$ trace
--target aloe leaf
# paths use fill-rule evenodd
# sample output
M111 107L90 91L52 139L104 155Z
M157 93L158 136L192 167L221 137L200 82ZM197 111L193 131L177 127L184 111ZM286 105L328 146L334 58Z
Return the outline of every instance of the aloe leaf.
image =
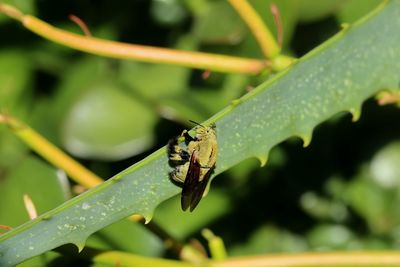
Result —
M220 173L241 161L250 157L257 157L264 163L271 147L291 136L300 136L306 145L310 142L313 128L317 125L338 112L349 110L357 120L363 101L380 90L388 88L398 88L400 79L400 0L393 0L382 5L368 16L354 25L345 27L340 33L302 58L287 70L264 83L214 116L210 121L216 122L220 151L217 163L216 174ZM145 159L127 169L101 185L67 202L42 216L0 236L0 266L12 265L66 243L75 243L81 250L88 235L102 228L133 213L143 214L147 221L151 219L153 211L158 204L178 193L181 190L168 179L169 168L167 161L166 149L162 148Z

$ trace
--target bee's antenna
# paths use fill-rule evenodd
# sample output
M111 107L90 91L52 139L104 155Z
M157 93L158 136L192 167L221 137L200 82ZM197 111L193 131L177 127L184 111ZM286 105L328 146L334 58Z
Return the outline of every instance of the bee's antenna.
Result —
M192 120L190 120L188 121L194 124L202 127L204 128L206 127L201 124Z

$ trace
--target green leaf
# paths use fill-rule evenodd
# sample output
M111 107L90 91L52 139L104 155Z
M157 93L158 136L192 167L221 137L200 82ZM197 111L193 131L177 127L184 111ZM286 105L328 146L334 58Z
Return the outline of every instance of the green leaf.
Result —
M63 126L64 129L62 138L65 145L68 150L75 155L86 158L113 159L112 160L124 158L140 153L151 145L153 137L150 135L155 124L156 115L148 106L112 84L103 83L95 85L91 88L74 103L66 116Z
M6 126L2 125L0 128L0 168L7 168L11 167L20 161L21 158L25 156L25 154L29 152L28 149L13 133L9 132ZM1 173L0 176L1 178Z
M30 62L27 58L27 54L20 50L14 49L4 49L0 54L0 108L5 109L9 112L14 111L15 107L21 102L21 98L25 95L29 94L29 85L32 81L32 71Z
M184 22L184 20L188 15L181 1L175 0L166 1L162 0L152 0L151 3L151 14L155 21L163 25L168 25L168 26Z
M125 158L140 153L149 148L153 141L153 129L157 119L153 106L147 102L137 98L116 81L113 72L105 62L91 56L75 63L73 68L67 73L58 89L54 104L53 112L50 116L54 124L61 124L62 131L61 142L69 152L76 156L92 159L113 160Z
M400 170L399 166L400 154L400 141L390 143L377 152L372 159L370 165L363 166L360 170L346 187L346 191L340 194L351 208L354 211L365 220L369 228L369 231L377 235L381 235L388 234L393 231L400 221L400 213L396 207L400 204L400 188L399 184Z
M176 207L180 207L180 197L175 197L167 201L163 202L157 210L153 219L158 225L162 225L164 229L168 229L169 233L176 238L181 239L196 233L204 227L204 226L216 221L217 219L222 217L232 211L232 206L227 200L229 199L225 196L229 193L221 190L212 190L208 193L206 198L202 200L202 205L199 205L194 213L185 213L180 209ZM181 218L178 221L177 218Z
M351 23L355 21L369 12L378 6L382 1L378 0L355 0L351 1L347 1L342 7L340 11L337 15L338 18L341 22L346 23Z
M30 259L20 264L18 264L18 267L38 267L47 266L51 265L52 261L54 261L56 258L60 257L60 254L56 252L50 251L43 254Z
M230 253L232 256L261 254L269 252L299 252L307 250L309 248L306 242L299 236L293 233L278 228L274 226L268 225L264 225L255 230L251 235L246 243L244 244L234 246L230 251Z
M229 104L228 99L234 99L241 96L244 92L249 80L247 76L236 74L225 75L221 90L205 88L198 88L181 93L165 98L160 101L162 105L169 109L175 110L181 121L190 121L188 120L202 121L218 111L219 110Z
M350 111L356 120L360 114L360 108L363 101L380 90L387 88L397 88L400 80L400 0L392 0L379 8L368 17L355 25L349 27L301 59L287 70L261 85L214 116L210 121L216 122L218 141L220 151L217 163L216 174L220 173L247 158L256 157L265 163L269 151L274 145L292 136L300 136L308 145L314 127L328 118L341 111ZM169 168L165 147L140 162L132 166L101 185L67 202L42 216L0 236L0 265L8 266L12 265L66 243L75 243L81 250L88 235L133 213L140 213L149 221L157 205L180 192L180 188L172 183L168 176Z
M327 0L323 1L313 0L298 0L298 9L299 19L303 21L310 21L314 20L321 19L333 13L339 9L343 5L348 1L342 0Z
M200 41L208 43L221 43L232 44L243 38L246 29L243 22L227 1L213 1L208 4L206 9L200 16L196 17L194 29L194 34Z
M154 101L158 101L169 95L178 93L185 89L190 72L189 70L182 67L163 65L156 65L147 63L133 62L123 62L121 65L120 75L122 81L128 84L133 88L133 92Z
M13 168L3 169L5 174L0 180L0 223L13 227L17 226L29 220L29 218L23 202L23 195L28 194L32 200L38 213L43 213L59 205L68 199L69 193L66 189L65 183L66 183L66 175L57 174L57 170L33 156L26 156L19 161Z
M388 189L394 189L398 187L400 183L400 167L399 163L400 161L400 143L399 141L393 142L387 145L374 156L371 163L371 174L376 183L382 187Z
M121 220L102 229L89 237L87 241L87 246L103 250L113 250L117 248L122 251L142 255L155 257L160 256L163 251L163 244L161 240L142 225L128 220Z
M342 225L320 225L313 229L308 235L308 239L311 246L316 248L320 250L327 250L328 248L343 249L351 247L355 238L353 233L349 229Z

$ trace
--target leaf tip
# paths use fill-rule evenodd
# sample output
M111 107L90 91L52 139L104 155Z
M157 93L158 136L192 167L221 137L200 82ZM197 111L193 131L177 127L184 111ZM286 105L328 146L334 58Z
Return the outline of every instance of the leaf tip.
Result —
M309 146L311 142L312 138L312 135L310 134L302 134L298 136L302 139L303 143L303 146L304 148Z
M341 26L342 30L346 31L347 30L350 28L350 24L348 23L343 23L339 26Z
M231 105L234 107L240 104L241 100L239 99L235 99L231 101Z
M147 224L152 220L153 214L151 213L142 213L142 215L145 221L144 223Z
M115 176L111 179L111 180L115 182L122 180L124 176L122 175L117 175Z
M349 111L352 115L352 121L354 122L358 121L361 115L361 108L350 108Z
M82 238L84 239L81 239L73 243L76 247L77 245L78 250L78 254L79 253L84 249L86 241L86 238Z
M53 216L49 214L45 214L41 216L41 219L44 221L50 220L52 217Z
M268 160L268 156L260 155L258 155L257 158L259 159L261 167L265 166L267 164Z

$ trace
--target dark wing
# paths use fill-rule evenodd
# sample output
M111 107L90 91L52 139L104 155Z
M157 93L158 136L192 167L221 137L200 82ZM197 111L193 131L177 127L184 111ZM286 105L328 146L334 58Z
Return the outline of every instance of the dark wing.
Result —
M200 171L200 167L201 167L197 157L195 151L193 151L191 156L187 173L182 189L181 200L181 206L183 211L187 210L187 208L191 206L192 198L194 191L198 185L199 181Z
M200 171L201 167L195 153L193 152L191 157L189 166L186 178L182 189L181 200L181 206L183 211L190 207L190 211L193 211L198 204L202 198L204 192L208 183L210 177L213 170L211 167L200 182L199 180L200 176Z
M194 191L192 194L192 198L190 206L190 211L192 212L196 207L202 198L205 190L207 186L209 179L213 171L213 169L210 169L204 176L203 180L200 182L199 182Z

